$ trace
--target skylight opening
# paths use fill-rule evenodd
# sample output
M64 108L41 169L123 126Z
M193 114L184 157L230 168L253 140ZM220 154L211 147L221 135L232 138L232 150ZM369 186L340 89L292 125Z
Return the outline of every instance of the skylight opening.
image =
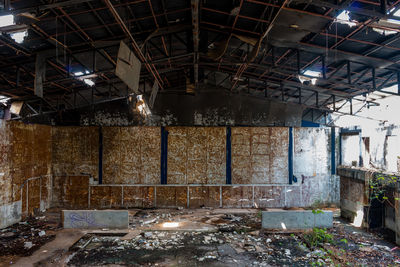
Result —
M83 82L88 85L92 87L93 85L94 87L95 83L93 80L89 79L83 79Z
M4 104L8 103L6 102L12 98L2 95L0 95L0 103Z
M341 24L345 24L351 27L353 27L357 25L357 21L353 20L351 20L350 15L349 17L350 12L346 10L343 10L342 12L338 14L335 20L336 22Z
M388 20L386 21L391 23L400 25L400 20L394 19L386 19Z
M380 91L386 92L388 92L397 93L398 91L398 86L399 85L395 84L389 87L384 88Z
M322 75L321 71L320 71L307 70L303 72L303 75L314 77L319 78L317 77L322 77Z
M14 16L12 15L3 15L5 16L0 16L0 27L4 27L8 26L15 25L14 20Z
M378 28L373 27L373 31L377 32L382 35L386 36L390 35L395 34L398 32L396 31L386 30Z
M77 71L79 72L74 72L73 75L76 76L81 76L85 74L81 71Z
M27 35L28 37L28 31L26 30L22 31L13 33L10 34L10 36L14 41L18 43L22 43L24 40Z

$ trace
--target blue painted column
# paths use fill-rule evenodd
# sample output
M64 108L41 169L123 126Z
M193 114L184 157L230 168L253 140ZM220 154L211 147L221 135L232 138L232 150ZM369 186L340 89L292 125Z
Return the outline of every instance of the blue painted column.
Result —
M161 127L161 171L161 184L167 184L167 164L168 146L168 131L164 128L166 127Z
M289 180L289 184L292 184L293 182L293 127L289 127L289 139L288 156L288 162Z
M226 129L226 184L230 184L232 183L231 174L231 129L232 128L228 127Z
M336 174L336 152L336 146L335 142L336 140L335 131L335 127L331 127L331 174L334 175Z
M99 162L98 161L99 166L98 171L99 184L102 184L103 172L103 136L102 127L99 127L99 148L98 152L99 152L98 156Z

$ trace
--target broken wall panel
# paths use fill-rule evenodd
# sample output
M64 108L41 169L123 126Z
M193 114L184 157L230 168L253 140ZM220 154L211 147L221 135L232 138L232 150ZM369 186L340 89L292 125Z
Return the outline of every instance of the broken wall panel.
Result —
M92 176L96 181L98 178L98 164L99 131L97 127L52 127L52 157L53 165L52 163L53 174L57 176L78 176L83 174Z
M159 127L103 127L103 184L160 184L160 179L161 142L161 132Z
M232 184L284 184L288 183L288 141L289 139L288 128L280 127L232 127Z
M225 183L226 175L226 129L222 127L168 127L168 175L167 180L168 184L220 184Z

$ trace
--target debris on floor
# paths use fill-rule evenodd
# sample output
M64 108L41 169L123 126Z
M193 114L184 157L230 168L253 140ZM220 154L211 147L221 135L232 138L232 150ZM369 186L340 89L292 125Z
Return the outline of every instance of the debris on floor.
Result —
M232 213L222 210L217 213L209 209L188 210L166 209L156 209L152 210L143 210L130 214L130 232L124 232L101 230L88 232L68 250L71 254L66 262L59 262L55 259L47 259L53 264L73 266L105 266L109 265L150 266L338 266L374 266L378 265L387 266L399 264L400 250L397 246L374 233L363 231L338 218L335 219L334 227L330 229L322 229L316 228L311 231L292 233L278 233L261 230L261 217L259 212L252 212ZM34 222L29 222L15 225L11 228L29 224L35 238L25 238L21 245L27 252L35 248L38 239L48 237L52 230L45 227L32 226ZM209 225L208 231L203 230L203 225ZM160 225L168 226L160 230ZM40 236L44 231L45 235ZM7 233L12 231L3 231Z
M47 242L49 242L55 238L55 232L59 229L57 221L56 223L45 216L39 217L31 217L24 221L13 225L7 228L0 230L0 262L11 262L7 259L12 259L16 256L29 256Z

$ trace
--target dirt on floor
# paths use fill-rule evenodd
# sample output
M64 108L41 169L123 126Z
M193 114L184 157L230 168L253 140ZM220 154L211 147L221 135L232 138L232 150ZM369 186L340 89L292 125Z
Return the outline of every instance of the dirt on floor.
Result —
M368 232L354 227L339 218L335 218L333 229L316 229L306 232L289 233L261 231L261 211L252 209L247 210L219 209L177 210L173 209L156 209L154 210L132 210L130 218L130 229L128 233L118 233L104 229L86 234L69 249L67 259L62 262L51 259L52 265L45 266L400 266L400 251L395 244L385 240L387 233L382 234L380 231ZM36 266L46 265L44 261Z

